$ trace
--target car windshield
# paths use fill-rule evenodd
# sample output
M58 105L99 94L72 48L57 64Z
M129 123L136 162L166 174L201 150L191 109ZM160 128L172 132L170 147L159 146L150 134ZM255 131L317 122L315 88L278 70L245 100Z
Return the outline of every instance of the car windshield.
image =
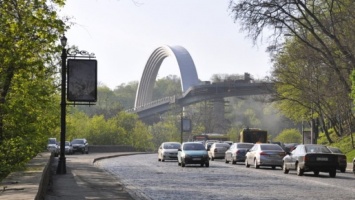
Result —
M249 149L253 147L253 144L239 144L238 143L237 148L244 148Z
M214 146L219 147L229 147L230 145L226 143L216 143L216 145Z
M328 148L334 153L342 153L340 149L331 147Z
M188 144L184 144L183 149L184 150L205 150L205 147L200 143L186 143Z
M181 145L177 143L168 143L164 144L164 149L179 149Z
M84 140L74 140L73 139L72 144L84 144Z
M305 149L307 153L331 153L331 151L327 148L325 146L317 145L308 145L304 147L306 148Z
M278 145L260 145L261 150L284 150Z
M52 139L49 139L48 142L48 144L56 144L56 140Z

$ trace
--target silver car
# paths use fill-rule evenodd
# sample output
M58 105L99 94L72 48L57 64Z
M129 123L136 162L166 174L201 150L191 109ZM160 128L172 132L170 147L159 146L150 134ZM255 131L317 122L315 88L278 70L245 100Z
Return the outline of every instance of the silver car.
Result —
M163 142L160 146L158 150L158 161L162 161L163 162L166 160L177 160L178 149L181 148L181 144L178 142Z
M53 152L54 156L56 157L58 156L60 152L59 145L58 146L56 138L49 138L48 140L47 149L48 151Z
M213 143L208 151L209 159L213 161L215 159L224 159L225 155L225 153L230 147L231 146L227 143Z
M252 143L233 143L229 149L225 152L225 163L233 162L231 163L233 164L237 164L237 162L245 162L245 156L247 151L252 148L254 144Z
M264 143L260 143L258 144L254 144L254 145L246 154L245 165L248 169L252 163L257 170L260 166L271 166L274 170L277 166L282 168L283 164L283 159L286 154L282 147L277 144Z

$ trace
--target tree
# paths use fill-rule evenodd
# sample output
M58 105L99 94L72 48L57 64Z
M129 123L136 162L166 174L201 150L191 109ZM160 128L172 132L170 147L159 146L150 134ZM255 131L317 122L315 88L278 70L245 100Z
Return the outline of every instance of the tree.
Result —
M331 83L335 85L338 99L327 96L329 99L314 98L316 95L309 95L305 102L298 102L306 105L311 111L315 111L320 118L325 128L326 119L329 121L334 120L336 116L341 116L342 121L331 122L338 125L339 134L341 136L344 124L352 124L354 117L348 114L351 109L348 96L351 90L349 78L351 72L355 66L354 47L348 45L348 43L354 41L354 35L355 31L353 26L355 2L346 0L334 0L330 1L324 0L291 1L258 0L252 1L242 0L235 4L233 0L230 7L235 17L236 21L240 21L243 30L247 31L254 42L261 37L264 30L270 28L274 31L270 37L271 43L269 51L279 56L279 54L289 54L294 45L303 51L299 54L305 53L303 57L297 57L297 65L293 64L293 59L283 60L285 65L292 65L305 71L311 71L316 72L306 80L314 86L319 82L321 87L309 87L303 88L291 81L295 79L288 80L288 86L301 90L303 94L315 94L319 97L327 91L326 87ZM284 35L290 36L291 40L285 39ZM336 115L329 110L337 111ZM278 77L273 77L279 81ZM312 120L316 116L311 116ZM347 132L352 132L349 128Z
M285 129L278 135L274 138L274 141L277 141L285 143L302 143L302 136L300 132L296 129Z
M59 115L59 101L56 82L57 72L56 66L58 62L56 55L61 51L57 44L59 36L63 34L68 27L65 25L65 21L60 19L56 12L55 7L64 5L64 1L60 0L39 1L30 1L10 0L0 2L0 170L1 168L0 176L23 165L28 160L33 156L44 149L47 140L50 135L54 134L54 130L60 121L56 119Z

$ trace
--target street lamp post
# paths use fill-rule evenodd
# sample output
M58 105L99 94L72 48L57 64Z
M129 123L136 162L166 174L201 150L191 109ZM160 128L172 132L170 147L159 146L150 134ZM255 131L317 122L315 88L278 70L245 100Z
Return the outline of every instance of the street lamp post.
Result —
M62 49L61 60L62 58L62 69L61 76L62 74L61 94L61 128L60 149L60 155L57 168L57 174L66 174L66 168L65 147L65 142L66 122L66 74L67 68L66 70L67 53L66 46L67 42L67 38L64 36L59 40L61 41Z

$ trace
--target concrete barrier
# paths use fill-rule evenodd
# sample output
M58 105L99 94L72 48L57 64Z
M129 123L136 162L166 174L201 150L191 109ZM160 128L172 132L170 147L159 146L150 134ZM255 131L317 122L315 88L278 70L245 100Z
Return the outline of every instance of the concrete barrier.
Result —
M18 171L10 173L0 184L0 200L17 199L29 199L42 200L47 192L47 188L49 184L51 172L50 170L53 159L53 155L49 152L44 152L39 154L27 163L25 169L22 171Z
M135 152L136 150L135 148L129 145L89 145L89 153L92 152L101 153L118 152Z

